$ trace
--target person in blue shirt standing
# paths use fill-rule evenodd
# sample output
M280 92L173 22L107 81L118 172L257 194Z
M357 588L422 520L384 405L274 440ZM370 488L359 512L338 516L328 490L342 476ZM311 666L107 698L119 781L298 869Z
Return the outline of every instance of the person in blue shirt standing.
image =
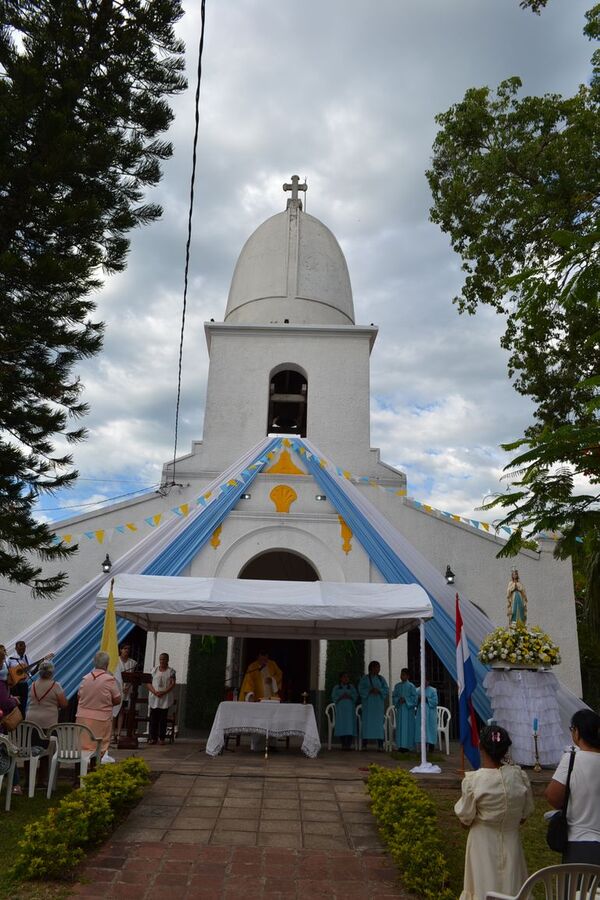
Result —
M425 685L426 725L426 739L427 747L430 752L434 750L438 740L437 725L437 718L438 696L437 691L426 679ZM418 700L416 715L416 741L419 745L421 741L420 732L420 716L421 688L417 688Z
M335 706L335 726L334 735L340 739L342 750L351 750L353 741L356 735L356 706L358 699L358 693L356 687L350 683L350 675L346 672L341 672L339 682L332 690L331 699Z
M358 689L362 705L362 745L365 750L369 740L377 740L379 750L383 751L384 733L385 705L389 692L387 681L380 675L380 663L372 660L369 664L367 674L360 679Z
M399 751L405 752L413 748L415 744L415 709L417 705L417 690L414 684L409 681L409 671L406 667L401 672L401 681L394 686L392 701L396 711L396 745Z

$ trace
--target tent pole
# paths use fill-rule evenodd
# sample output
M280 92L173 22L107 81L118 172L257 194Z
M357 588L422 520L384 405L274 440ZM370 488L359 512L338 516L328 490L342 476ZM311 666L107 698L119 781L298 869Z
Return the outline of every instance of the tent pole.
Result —
M419 624L420 636L420 694L421 698L420 709L421 755L421 765L425 766L427 761L426 756L427 749L426 740L426 713L425 690L426 670L425 659L426 655L425 646L425 629L424 622L421 620Z
M420 678L421 682L420 691L420 720L421 760L419 765L411 769L411 772L417 774L437 774L441 773L441 769L438 765L427 762L426 723L426 711L425 690L426 670L425 661L426 657L425 648L425 625L422 619L419 624L420 634Z
M388 710L392 705L392 691L393 687L392 670L392 639L388 638L388 683L389 688L388 695Z
M156 665L157 647L157 630L155 629L153 633L154 637L153 656L153 667L157 666Z

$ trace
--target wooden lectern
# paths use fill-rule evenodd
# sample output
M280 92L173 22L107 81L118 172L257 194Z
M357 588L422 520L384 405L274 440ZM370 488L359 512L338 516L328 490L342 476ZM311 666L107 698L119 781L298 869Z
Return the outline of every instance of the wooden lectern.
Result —
M127 725L127 729L126 736L119 735L117 745L119 749L138 749L137 724L137 703L139 686L143 684L147 684L152 682L152 675L147 673L132 671L130 672L122 672L122 681L132 685L126 719Z

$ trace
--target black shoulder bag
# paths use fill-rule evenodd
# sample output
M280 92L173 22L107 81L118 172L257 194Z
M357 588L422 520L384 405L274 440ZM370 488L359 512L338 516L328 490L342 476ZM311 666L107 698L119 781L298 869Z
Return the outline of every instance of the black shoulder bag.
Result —
M567 779L565 787L565 795L562 808L555 813L549 820L546 838L547 843L551 850L562 853L566 850L568 842L568 829L567 812L570 790L570 782L575 756L575 750L572 748L570 756Z

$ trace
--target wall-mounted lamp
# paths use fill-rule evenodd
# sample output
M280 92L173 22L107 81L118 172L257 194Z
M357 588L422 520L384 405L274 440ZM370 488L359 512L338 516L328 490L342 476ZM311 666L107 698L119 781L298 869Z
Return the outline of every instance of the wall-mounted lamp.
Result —
M251 494L249 493L243 493L240 499L245 500L250 500L251 498Z
M326 495L322 494L319 494L315 495L315 500L318 501L326 501L327 498Z
M455 580L455 575L452 571L450 565L447 565L446 571L445 574L445 578L448 585L450 585L454 584Z
M107 552L105 559L102 563L102 570L104 574L109 574L111 570L112 566L112 563L108 554Z

